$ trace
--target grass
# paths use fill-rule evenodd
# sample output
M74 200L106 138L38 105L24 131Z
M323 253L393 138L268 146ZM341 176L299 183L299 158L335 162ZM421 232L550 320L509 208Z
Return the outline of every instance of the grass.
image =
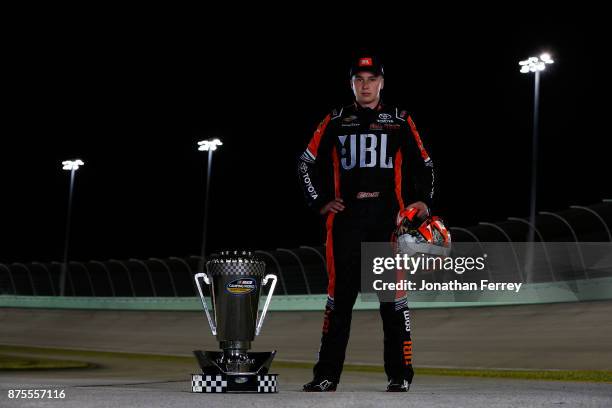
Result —
M536 380L563 381L604 382L612 383L612 370L522 370L500 369L468 369L417 367L415 369L415 375L456 376L467 377L500 378ZM381 366L371 365L358 365L346 364L343 371L362 372L383 373L385 369ZM275 361L272 366L276 367L312 369L313 364L309 363L301 362Z
M89 368L93 366L92 364L86 362L67 360L62 360L42 358L25 357L1 354L0 355L0 371L19 370L40 370L63 369L85 368Z
M453 376L491 378L501 378L531 380L566 381L599 382L612 383L612 370L520 370L498 369L466 369L444 368L416 367L414 372L418 375ZM149 361L185 363L194 363L194 358L190 356L179 356L148 354L115 352L78 350L51 348L0 345L0 353L12 352L66 356L77 358L88 357L100 357L130 359L141 361ZM384 372L383 366L374 365L362 365L346 364L343 370L353 372L365 372L380 373ZM312 369L313 363L276 360L272 364L276 368ZM89 364L72 361L35 359L41 362L48 361L81 364ZM4 367L1 353L0 355L0 370Z

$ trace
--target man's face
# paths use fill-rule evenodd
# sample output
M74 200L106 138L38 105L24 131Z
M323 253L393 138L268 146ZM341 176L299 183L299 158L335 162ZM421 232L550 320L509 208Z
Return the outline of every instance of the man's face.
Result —
M384 86L384 77L366 71L362 71L356 73L351 79L351 86L357 102L358 103L363 105L372 103L378 100L380 96L380 92Z

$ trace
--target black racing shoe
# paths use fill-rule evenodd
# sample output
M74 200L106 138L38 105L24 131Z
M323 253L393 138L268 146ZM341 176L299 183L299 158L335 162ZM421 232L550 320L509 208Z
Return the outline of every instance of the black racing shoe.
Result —
M409 388L410 388L410 384L407 380L403 379L392 379L394 378L390 379L386 390L388 392L408 392Z
M337 383L333 381L326 379L315 379L308 383L303 386L303 392L335 392L337 387Z

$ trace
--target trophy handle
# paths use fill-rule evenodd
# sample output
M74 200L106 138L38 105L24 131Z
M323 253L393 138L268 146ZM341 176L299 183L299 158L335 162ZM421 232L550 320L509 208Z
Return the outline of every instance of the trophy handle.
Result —
M216 336L217 332L216 324L211 317L199 280L201 277L207 285L210 285L211 283L206 273L196 273L195 276L195 282L198 289L200 298L211 329L213 335Z
M277 283L277 276L273 274L269 274L264 277L262 282L262 286L267 284L268 279L272 279L272 283L267 295L266 298L265 304L256 326L256 335L259 335L264 320L274 291Z

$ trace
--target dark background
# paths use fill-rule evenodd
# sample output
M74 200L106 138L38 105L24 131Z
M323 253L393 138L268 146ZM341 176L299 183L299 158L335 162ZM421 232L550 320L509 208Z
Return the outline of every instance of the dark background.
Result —
M349 59L363 49L377 52L386 65L384 101L409 108L437 167L440 185L436 211L452 226L468 226L475 223L528 215L530 180L533 76L519 74L518 61L548 50L556 61L542 76L539 181L539 210L560 210L572 204L591 204L612 197L608 153L609 95L607 91L609 68L603 59L609 47L595 9L585 16L545 17L519 13L510 18L501 10L487 17L451 15L443 21L434 13L420 15L388 9L365 11L356 19L344 15L308 17L299 25L289 18L218 19L209 13L198 22L164 19L163 10L154 17L139 13L98 18L26 21L8 35L5 116L2 149L0 262L61 260L70 173L61 170L60 161L78 156L87 164L77 172L70 258L78 260L199 254L203 212L205 154L196 151L196 141L217 136L225 143L214 157L209 236L209 250L237 247L259 249L322 244L324 236L319 217L306 210L293 166L319 122L331 108L351 102L347 75Z

